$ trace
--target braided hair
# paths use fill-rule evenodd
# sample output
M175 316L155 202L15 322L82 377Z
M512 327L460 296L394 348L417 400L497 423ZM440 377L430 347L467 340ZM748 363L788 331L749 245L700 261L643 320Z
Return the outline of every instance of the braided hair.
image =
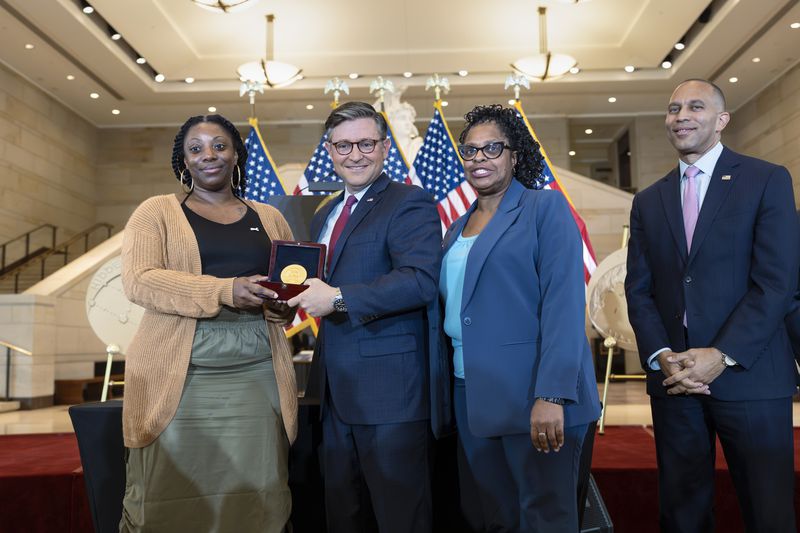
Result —
M539 150L540 146L533 138L524 121L519 115L516 109L504 107L498 104L485 106L477 106L465 115L466 125L459 138L459 142L463 144L472 127L479 124L490 123L495 124L507 139L511 149L517 152L517 161L513 170L514 178L527 188L532 189L543 189L545 179L542 175L544 167L544 159Z
M171 163L175 177L183 184L189 183L185 176L182 179L182 173L188 173L184 160L185 159L184 144L185 137L190 128L199 123L209 122L217 124L223 128L230 136L237 154L236 168L238 168L238 173L234 170L240 177L238 189L233 191L236 196L244 197L246 189L246 174L245 170L248 154L247 150L236 127L224 117L218 114L200 115L190 117L181 127L175 137L174 142Z

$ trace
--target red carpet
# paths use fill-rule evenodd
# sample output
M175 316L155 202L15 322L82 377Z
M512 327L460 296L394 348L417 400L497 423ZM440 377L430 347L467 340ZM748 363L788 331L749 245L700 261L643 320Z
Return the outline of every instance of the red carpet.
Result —
M605 435L597 435L594 444L592 472L613 523L615 533L658 533L657 471L655 446L651 428L617 426L606 428ZM743 533L742 520L732 482L722 451L717 442L716 485L715 501L716 531L727 533ZM800 444L800 428L795 428L795 507L800 531Z
M74 434L0 435L0 532L8 533L89 533L93 530L76 440ZM657 532L657 486L655 448L649 428L633 427L607 427L605 435L595 437L592 471L613 522L616 533L640 533ZM717 496L716 501L717 531L728 533L743 532L734 490L721 450L717 452ZM800 431L795 428L795 468L800 467ZM800 477L795 488L795 506L800 512Z

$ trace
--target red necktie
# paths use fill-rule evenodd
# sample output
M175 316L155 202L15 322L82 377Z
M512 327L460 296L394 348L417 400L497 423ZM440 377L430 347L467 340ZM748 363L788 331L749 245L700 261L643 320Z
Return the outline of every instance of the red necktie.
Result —
M334 225L328 246L327 260L328 270L330 269L330 266L333 256L334 249L341 234L350 216L353 205L358 201L354 195L350 195L346 200L342 210Z

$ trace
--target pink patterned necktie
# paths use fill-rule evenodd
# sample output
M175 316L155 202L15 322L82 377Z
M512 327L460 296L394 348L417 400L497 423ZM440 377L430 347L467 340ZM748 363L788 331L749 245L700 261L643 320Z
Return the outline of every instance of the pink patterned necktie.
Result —
M686 181L683 198L683 217L687 247L687 251L691 250L692 240L699 214L699 198L697 188L697 181L696 176L701 172L696 166L690 166L685 170Z
M334 225L329 242L327 253L327 263L329 268L337 242L350 216L353 205L359 200L354 195L350 195L346 200L342 210Z

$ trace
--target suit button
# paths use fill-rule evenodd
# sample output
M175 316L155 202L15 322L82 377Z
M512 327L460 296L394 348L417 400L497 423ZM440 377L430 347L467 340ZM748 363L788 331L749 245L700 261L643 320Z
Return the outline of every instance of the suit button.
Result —
M692 280L691 276L686 276L684 280L686 284L687 283L688 284L692 282Z
M471 325L471 318L469 317L465 317L463 321L464 325L468 325L467 326Z

